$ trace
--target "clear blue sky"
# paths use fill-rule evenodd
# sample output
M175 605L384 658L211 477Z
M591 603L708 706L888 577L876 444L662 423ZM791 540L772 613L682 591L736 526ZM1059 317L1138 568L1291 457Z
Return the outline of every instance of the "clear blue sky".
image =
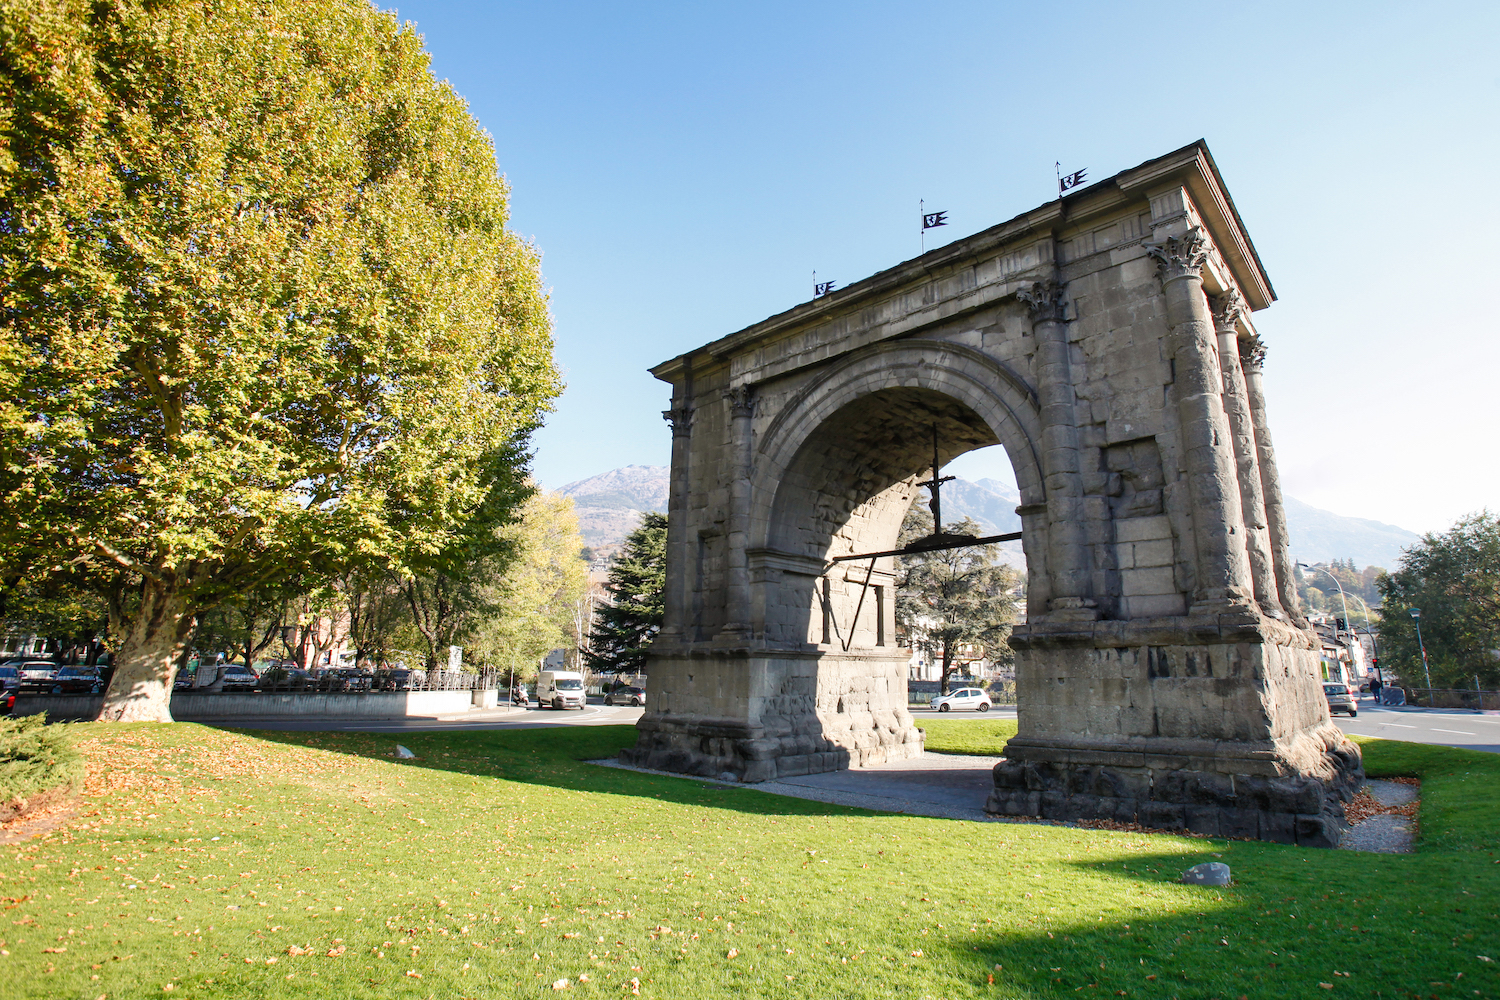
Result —
M1497 161L1500 127L1500 4L853 3L463 3L432 0L398 7L424 33L437 76L448 78L495 140L499 164L513 187L513 226L541 248L568 390L537 440L536 475L550 489L624 464L668 464L670 438L660 415L669 393L645 368L810 298L811 271L844 285L918 254L917 200L951 213L945 241L975 233L1054 197L1054 160L1099 178L1206 137L1281 298L1254 318L1270 348L1266 369L1271 421L1288 492L1319 507L1433 531L1470 509L1500 508L1500 450L1496 443L1500 350ZM1004 475L1001 462L974 457L963 472Z

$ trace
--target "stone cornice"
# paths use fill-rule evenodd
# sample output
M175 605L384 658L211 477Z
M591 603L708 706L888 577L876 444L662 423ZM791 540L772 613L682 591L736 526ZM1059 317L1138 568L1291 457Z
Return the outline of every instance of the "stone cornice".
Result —
M1267 307L1276 296L1205 144L1202 140L1045 204L998 225L804 303L650 369L653 375L668 382L680 381L690 355L696 364L737 354L757 345L794 335L920 283L948 277L982 259L1000 256L1007 247L1019 249L1036 240L1063 233L1105 214L1118 211L1167 183L1183 183L1199 210L1209 234L1253 310ZM976 297L976 301L990 301L1014 294L1018 285L1008 280L1004 287ZM935 315L933 322L949 317Z

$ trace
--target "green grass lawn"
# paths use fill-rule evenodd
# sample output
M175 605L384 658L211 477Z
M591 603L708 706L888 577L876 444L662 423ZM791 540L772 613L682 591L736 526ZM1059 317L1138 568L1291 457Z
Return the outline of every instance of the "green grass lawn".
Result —
M163 996L476 998L554 995L553 983L588 996L711 997L1320 997L1497 996L1500 958L1499 756L1375 741L1364 743L1369 771L1423 776L1421 849L1411 856L1378 856L1250 843L878 814L588 765L634 740L630 727L402 734L417 760L394 762L392 737L358 734L236 733L183 724L73 727L91 764L85 800L71 827L0 853L0 996L91 1000ZM1005 737L1004 721L930 723L931 748L993 753ZM1220 857L1233 866L1236 884L1223 890L1174 884L1186 866Z

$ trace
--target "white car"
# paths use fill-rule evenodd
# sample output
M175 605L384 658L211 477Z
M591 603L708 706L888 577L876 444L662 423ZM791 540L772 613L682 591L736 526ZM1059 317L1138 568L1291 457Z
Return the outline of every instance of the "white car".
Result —
M978 688L962 688L934 700L931 706L941 713L953 710L975 710L986 713L992 705L986 692Z

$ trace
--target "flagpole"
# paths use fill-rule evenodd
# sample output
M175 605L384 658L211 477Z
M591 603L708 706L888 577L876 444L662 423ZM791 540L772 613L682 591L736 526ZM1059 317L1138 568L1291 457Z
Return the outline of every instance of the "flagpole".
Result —
M920 250L921 254L925 254L925 199L919 199L919 214L923 223L919 228Z
M1055 173L1057 185L1057 189L1059 201L1061 201L1063 192L1060 173L1060 161L1055 161Z

